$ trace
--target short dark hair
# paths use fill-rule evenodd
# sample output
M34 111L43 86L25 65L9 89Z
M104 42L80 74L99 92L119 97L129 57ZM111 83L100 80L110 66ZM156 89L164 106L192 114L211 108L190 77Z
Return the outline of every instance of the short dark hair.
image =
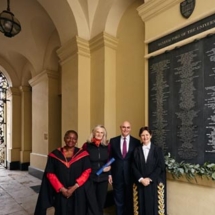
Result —
M64 139L71 133L75 134L78 140L78 133L74 130L69 130L67 131L66 132L64 136Z
M148 126L144 126L146 127L141 127L139 131L139 138L144 130L148 131L151 136L152 134L152 132Z

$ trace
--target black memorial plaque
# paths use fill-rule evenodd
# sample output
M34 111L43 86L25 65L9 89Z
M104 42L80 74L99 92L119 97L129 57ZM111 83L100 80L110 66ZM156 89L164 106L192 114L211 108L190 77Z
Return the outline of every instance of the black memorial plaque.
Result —
M169 153L178 161L186 161L192 163L197 163L202 164L207 161L211 162L215 162L215 36L210 36L181 47L171 51L149 59L149 124L153 131L153 140L156 145L160 145L164 150L165 154Z
M188 38L215 27L215 14L213 14L201 20L200 20L174 32L156 40L149 43L148 46L148 52L151 53L158 50L173 44Z
M165 54L149 59L149 74L150 72L149 79L149 87L150 91L149 92L150 100L149 107L150 123L149 125L153 132L153 142L163 148L164 152L168 152L172 150L171 140L172 139L171 134L171 130L172 122L168 121L170 112L169 106L171 105L170 90L170 84L173 82L170 80L171 76L170 53L165 53Z
M203 105L202 99L203 101L203 75L202 68L201 55L202 49L200 40L198 41L177 49L172 52L173 78L174 87L173 94L174 94L172 102L173 101L175 113L173 117L174 119L174 140L176 151L175 157L179 161L183 160L187 160L193 163L203 163L203 157L204 145L200 143L203 137L201 135L200 136L203 118L202 104Z
M205 160L209 160L215 162L215 35L210 36L204 39L204 72L205 70L204 77L205 82L204 91L204 113L205 139L206 139L204 143L205 147Z

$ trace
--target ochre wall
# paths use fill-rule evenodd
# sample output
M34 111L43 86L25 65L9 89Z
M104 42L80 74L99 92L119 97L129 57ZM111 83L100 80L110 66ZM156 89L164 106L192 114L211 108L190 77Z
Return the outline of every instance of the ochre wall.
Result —
M205 178L203 179L197 177L197 183L194 179L189 182L184 178L183 178L179 180L175 180L170 176L168 177L167 186L167 201L168 215L214 215L215 211L215 200L214 196L215 192L215 181L210 180Z
M59 74L53 71L44 70L40 75L33 78L30 82L33 90L32 99L32 122L33 120L32 130L34 131L32 137L32 152L30 156L31 160L31 166L38 169L44 169L47 159L47 154L54 149L61 145L60 135L60 114L59 116L60 108L60 102L58 94L59 92L58 90Z
M183 18L180 13L180 2L183 1L175 0L149 0L137 9L142 19L145 24L145 35L146 51L147 49L147 44L152 41L175 31L190 24L208 16L215 13L215 2L212 0L208 0L207 2L200 0L196 0L196 3L194 11L190 18L188 19ZM184 179L174 180L170 177L168 177L167 186L167 209L168 215L201 215L205 214L210 215L214 215L215 211L215 200L214 196L215 192L215 182L213 181L208 182L206 178L197 181L199 182L197 184L194 180L192 184ZM162 53L166 50L170 50L179 45L183 45L188 43L192 41L196 38L204 37L209 33L214 33L215 29L211 29L207 31L169 46L150 54L146 52L145 59L145 68L148 72L147 62L148 64L148 59L151 55L155 56ZM146 90L146 94L148 93Z
M118 30L117 36L119 40L118 48L117 53L117 59L116 90L116 133L119 134L119 125L125 120L130 121L132 126L132 135L138 137L138 132L140 127L146 125L147 123L145 116L146 107L145 106L146 102L145 91L146 76L144 66L144 24L141 20L136 10L138 6L139 2L135 2L126 12L122 18Z

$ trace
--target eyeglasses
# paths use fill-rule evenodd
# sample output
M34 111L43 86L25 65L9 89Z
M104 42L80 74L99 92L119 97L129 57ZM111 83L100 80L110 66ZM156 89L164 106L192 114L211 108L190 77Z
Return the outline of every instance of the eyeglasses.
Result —
M126 129L130 129L132 127L126 126L128 127L124 126L121 126L121 128Z

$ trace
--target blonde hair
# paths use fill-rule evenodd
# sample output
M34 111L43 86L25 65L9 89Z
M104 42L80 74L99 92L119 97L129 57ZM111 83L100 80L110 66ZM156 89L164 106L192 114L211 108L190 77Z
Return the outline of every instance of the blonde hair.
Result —
M90 142L88 143L92 142L92 140L95 136L95 132L100 128L102 128L104 133L103 137L101 141L101 145L107 146L108 145L107 134L106 128L102 125L98 125L93 128L91 133L88 139L87 138L87 142Z

